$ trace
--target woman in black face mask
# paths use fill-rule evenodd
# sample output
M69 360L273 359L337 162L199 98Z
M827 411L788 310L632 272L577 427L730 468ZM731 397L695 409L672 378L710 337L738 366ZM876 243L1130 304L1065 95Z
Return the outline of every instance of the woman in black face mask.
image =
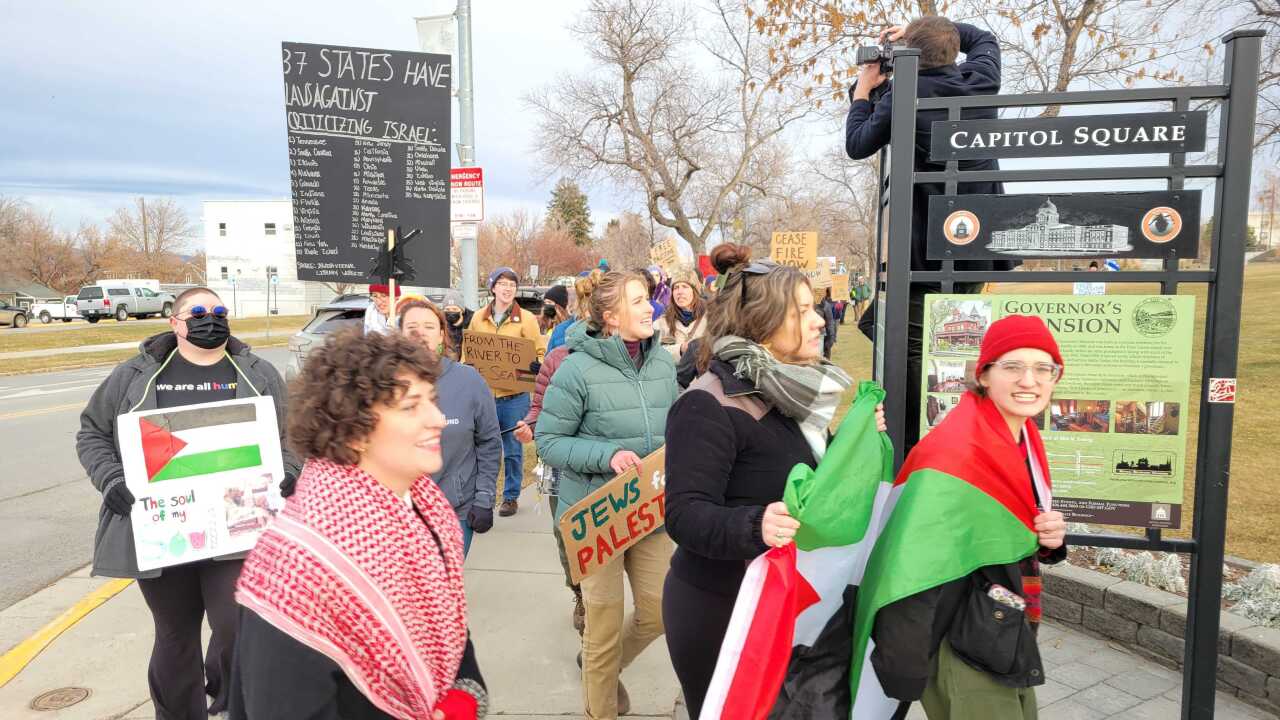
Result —
M568 289L561 285L556 285L547 290L543 298L543 307L539 320L540 332L545 335L558 325L569 317L568 308Z
M446 355L458 362L463 341L463 332L469 326L474 312L469 309L465 308L462 293L454 288L446 292L441 307L444 312L446 327L451 342L447 344Z

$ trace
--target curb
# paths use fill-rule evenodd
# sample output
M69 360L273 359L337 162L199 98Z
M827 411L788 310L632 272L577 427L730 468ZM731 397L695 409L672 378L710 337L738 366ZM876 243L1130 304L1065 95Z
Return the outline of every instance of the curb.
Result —
M117 579L108 582L91 592L49 623L0 657L0 687L3 687L17 675L61 634L72 627L94 610L134 583L132 579Z

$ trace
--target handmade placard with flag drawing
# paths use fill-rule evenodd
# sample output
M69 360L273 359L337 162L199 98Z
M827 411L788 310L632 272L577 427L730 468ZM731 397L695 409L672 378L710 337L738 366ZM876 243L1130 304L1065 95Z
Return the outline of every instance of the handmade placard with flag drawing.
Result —
M117 429L126 483L136 500L131 517L139 570L148 570L250 550L263 529L283 506L278 487L284 475L274 400L268 396L124 414L117 418Z

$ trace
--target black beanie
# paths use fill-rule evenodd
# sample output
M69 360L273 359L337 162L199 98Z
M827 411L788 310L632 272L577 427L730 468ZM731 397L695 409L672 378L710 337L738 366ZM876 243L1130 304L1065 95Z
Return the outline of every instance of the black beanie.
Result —
M555 285L547 290L542 298L545 300L550 300L560 307L567 309L569 300L568 289L562 285Z

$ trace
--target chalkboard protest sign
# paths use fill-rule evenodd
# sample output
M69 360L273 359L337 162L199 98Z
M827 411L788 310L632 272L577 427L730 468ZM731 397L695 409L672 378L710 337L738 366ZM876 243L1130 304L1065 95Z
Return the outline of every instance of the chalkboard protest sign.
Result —
M282 43L284 83L298 278L302 280L363 283L385 279L369 277L379 253L387 247L387 228L420 229L425 236L405 250L406 257L416 274L402 279L407 283L430 286L449 286L449 175L451 58L446 55L295 43Z
M1188 111L1086 116L1072 116L1038 119L970 120L937 121L932 124L930 159L937 162L950 160L1188 152L1203 151L1206 141L1207 111Z
M534 391L536 374L529 370L531 364L537 360L537 350L534 341L524 338L466 330L464 334L462 359L465 363L476 368L496 395L506 395Z
M558 520L573 581L578 583L619 557L624 551L663 525L665 514L665 447L642 459L641 466L628 469L563 512Z
M818 269L818 234L815 230L806 232L773 232L771 239L770 257L775 263L812 271Z
M1199 250L1201 190L1179 190L1175 191L1102 193L932 196L929 200L927 258L936 260L1014 258L1196 258Z

